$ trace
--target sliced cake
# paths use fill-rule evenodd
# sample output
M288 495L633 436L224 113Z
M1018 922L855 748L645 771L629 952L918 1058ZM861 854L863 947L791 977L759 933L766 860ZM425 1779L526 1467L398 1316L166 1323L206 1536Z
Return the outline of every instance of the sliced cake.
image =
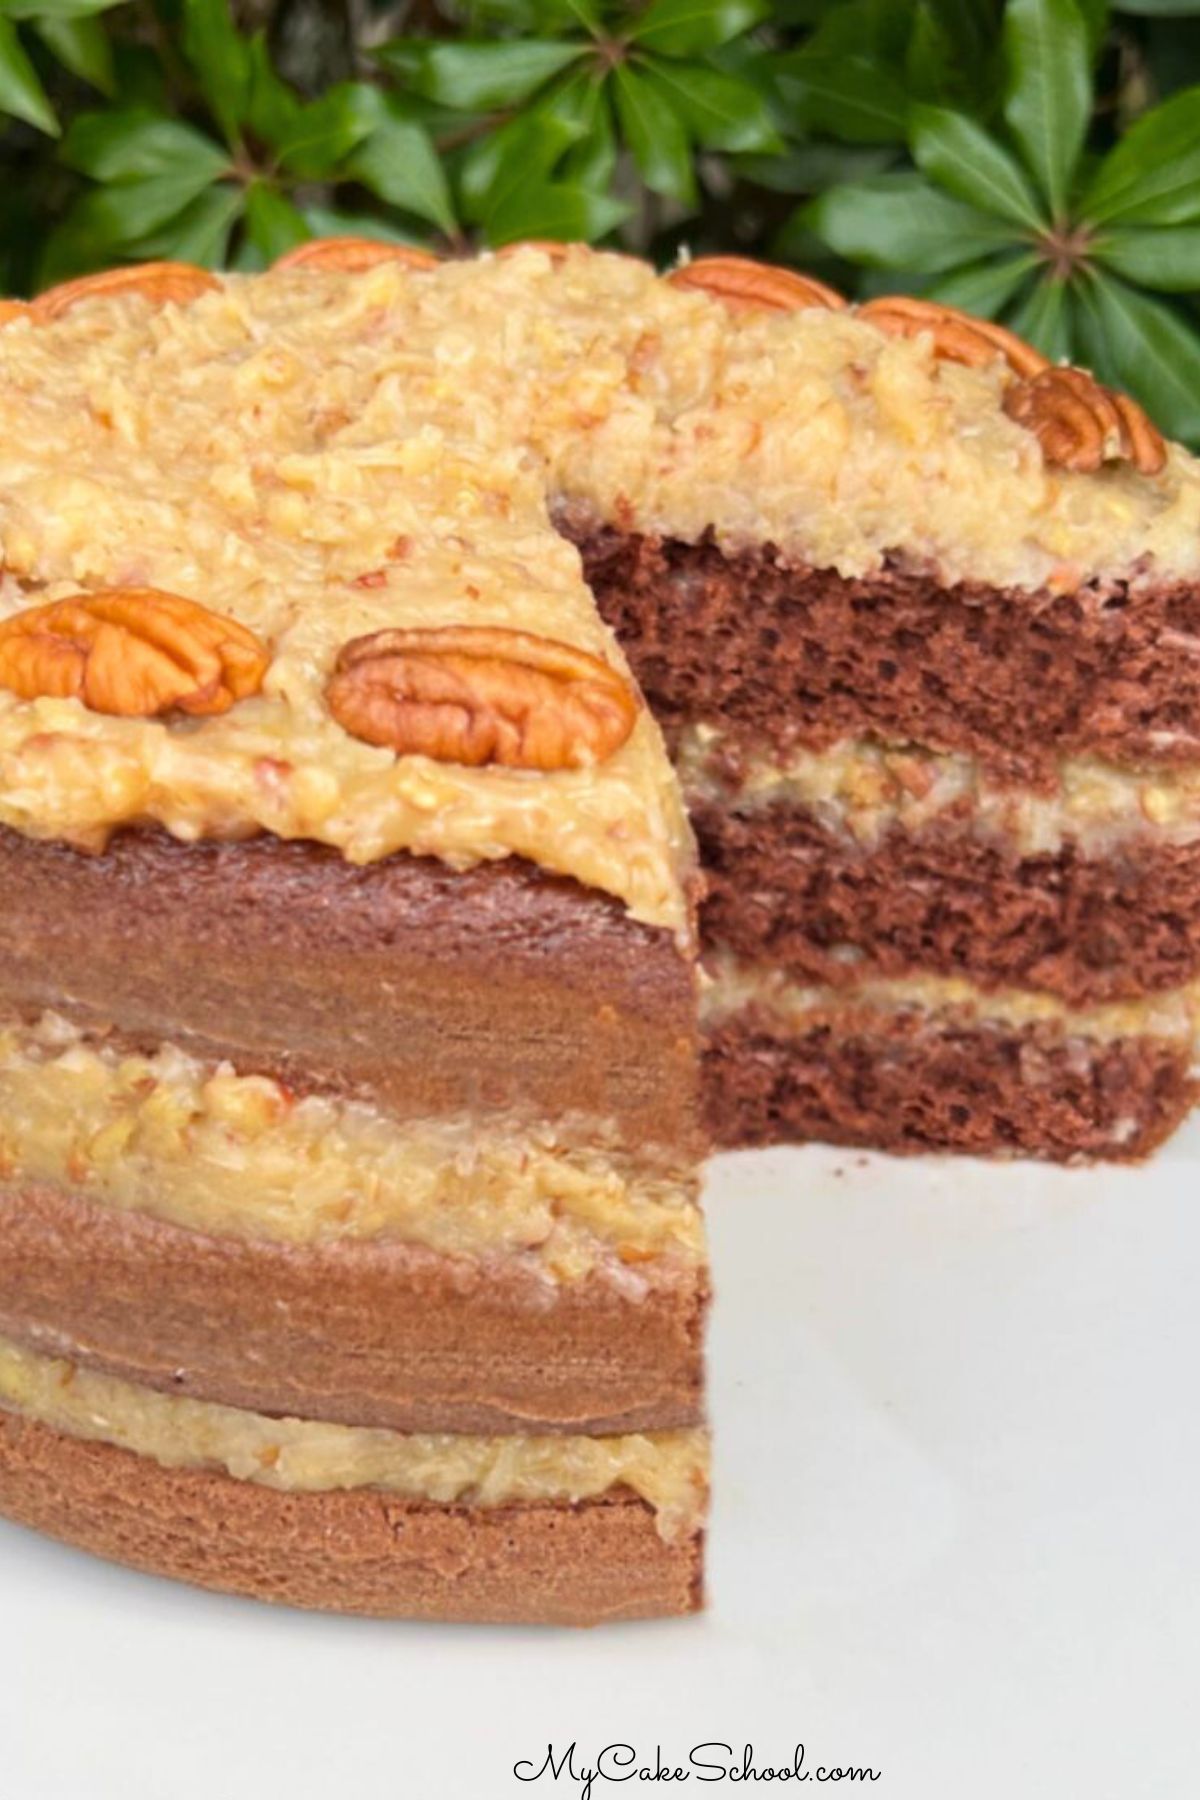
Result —
M269 1599L383 1614L576 1622L689 1610L699 1603L707 1468L701 1365L707 1278L697 1191L693 850L659 736L519 456L483 454L446 404L412 417L400 368L413 357L359 276L294 274L180 291L159 278L56 296L0 333L7 449L0 456L4 620L0 624L0 1339L0 1507L19 1520L138 1566Z

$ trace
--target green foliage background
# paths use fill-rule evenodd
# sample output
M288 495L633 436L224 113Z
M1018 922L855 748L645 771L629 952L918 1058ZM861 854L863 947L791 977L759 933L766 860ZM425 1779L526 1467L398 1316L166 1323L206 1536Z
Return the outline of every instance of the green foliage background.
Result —
M681 251L734 250L807 268L859 295L906 288L1006 320L1052 355L1082 362L1139 396L1171 433L1200 445L1200 0L867 0L233 0L43 0L0 0L0 126L6 177L0 189L0 276L14 293L123 260L161 256L254 269L311 234L360 232L452 251L533 236L608 242L667 263Z

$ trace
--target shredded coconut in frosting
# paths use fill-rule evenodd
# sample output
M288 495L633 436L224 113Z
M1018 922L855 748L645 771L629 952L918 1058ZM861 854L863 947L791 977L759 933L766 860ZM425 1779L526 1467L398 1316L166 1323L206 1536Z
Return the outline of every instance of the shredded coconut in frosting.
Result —
M151 1055L119 1051L48 1013L33 1025L0 1019L0 1177L18 1168L26 1178L84 1192L95 1205L154 1216L198 1232L305 1244L354 1241L397 1242L454 1257L517 1259L532 1276L564 1284L596 1275L641 1295L649 1282L694 1270L703 1257L702 1224L690 1169L660 1166L599 1140L593 1122L565 1119L537 1127L468 1115L399 1120L369 1103L320 1094L297 1097L269 1076L238 1074L229 1064L207 1065L166 1043Z
M1123 467L1083 476L1045 467L1035 439L1001 412L1002 367L974 370L935 360L928 338L893 339L851 313L733 314L708 295L673 287L635 260L574 250L560 263L533 249L425 271L385 263L358 275L296 269L228 280L187 306L154 307L135 295L84 301L50 326L19 319L0 329L0 616L84 589L132 585L164 588L239 619L268 641L273 659L262 694L213 719L164 721L103 717L70 700L0 698L0 821L28 834L97 845L119 823L154 820L182 838L267 832L326 841L357 862L405 849L462 865L515 853L620 897L638 918L681 930L690 839L657 729L644 714L628 742L598 768L537 773L394 756L348 736L329 715L323 688L342 644L387 626L496 625L561 639L625 667L584 586L577 554L552 528L553 505L569 502L621 527L693 540L710 527L726 548L771 542L783 556L862 576L896 553L954 580L967 575L1007 587L1073 586L1101 572L1175 577L1200 571L1200 467L1178 448L1153 479Z

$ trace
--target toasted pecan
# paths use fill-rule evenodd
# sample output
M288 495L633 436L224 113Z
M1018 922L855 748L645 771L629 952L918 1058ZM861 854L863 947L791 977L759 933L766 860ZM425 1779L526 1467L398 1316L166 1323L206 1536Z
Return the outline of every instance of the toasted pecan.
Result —
M671 285L705 292L720 300L734 312L765 311L787 312L815 307L838 311L847 305L843 297L826 284L792 270L736 256L714 256L686 263L671 271L666 278Z
M857 315L891 335L914 336L927 331L932 337L935 356L977 368L1002 356L1016 376L1033 376L1049 366L1049 359L1014 333L998 325L941 303L906 295L889 295L870 300L859 307Z
M1123 428L1123 453L1142 474L1152 475L1160 472L1167 461L1167 446L1165 440L1140 405L1129 396L1121 392L1109 390L1111 398L1121 417Z
M890 333L909 336L930 332L936 356L977 368L1002 356L1015 378L1003 393L1002 404L1007 415L1037 436L1046 461L1079 472L1094 472L1107 460L1126 459L1146 475L1159 472L1166 460L1166 444L1141 408L1129 397L1111 392L1083 370L1052 364L1047 357L1006 328L937 302L900 295L881 297L861 305L858 315Z
M45 697L77 698L93 711L130 717L153 717L175 708L196 716L216 715L260 689L270 659L257 636L240 623L181 596L147 588L120 588L84 593L24 610L0 622L0 686L27 700Z
M1079 368L1050 366L1033 377L1012 382L1002 400L1006 414L1037 436L1045 461L1078 472L1093 472L1110 460L1129 460L1144 474L1158 473L1166 459L1166 444L1139 406L1126 396L1112 393L1089 373Z
M637 717L639 700L628 679L601 659L558 641L495 626L383 630L345 644L325 692L332 714L351 735L401 754L422 754L442 762L550 771L590 766L606 760L629 736Z
M312 239L295 247L276 260L274 269L283 269L301 266L339 272L360 272L384 263L393 262L420 269L435 268L440 260L431 253L415 247L362 237L342 236Z
M90 299L128 294L140 295L155 304L184 304L220 286L218 278L208 271L192 265L178 262L160 261L115 268L56 285L35 298L30 309L35 320L42 323L57 319L77 304Z

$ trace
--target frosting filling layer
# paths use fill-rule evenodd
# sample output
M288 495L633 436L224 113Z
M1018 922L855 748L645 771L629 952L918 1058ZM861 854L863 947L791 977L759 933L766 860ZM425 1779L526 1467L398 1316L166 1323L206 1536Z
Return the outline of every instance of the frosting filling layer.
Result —
M701 1002L701 1021L711 1029L746 1007L757 1007L785 1027L809 1031L824 1016L874 1010L885 1014L915 1011L954 1018L966 1023L1012 1029L1043 1023L1061 1029L1063 1036L1105 1040L1142 1036L1194 1045L1200 1032L1200 982L1194 982L1167 993L1085 1007L1073 1007L1052 994L1013 988L989 992L960 977L921 975L891 978L867 977L848 986L802 985L792 982L778 969L742 963L717 949L705 961L708 976Z
M457 1117L397 1121L369 1104L318 1094L296 1097L276 1080L200 1062L169 1044L152 1055L128 1054L48 1013L36 1025L9 1024L0 1030L0 1177L77 1188L100 1202L217 1235L256 1236L292 1243L393 1239L449 1255L520 1257L553 1280L573 1282L597 1270L696 1268L704 1256L703 1228L691 1169L667 1167L571 1131L571 1121L521 1128Z
M978 758L871 739L847 739L821 752L798 747L784 759L770 752L730 755L721 729L700 723L684 730L675 751L676 766L690 802L723 804L747 812L783 803L812 810L824 825L867 847L875 845L891 828L918 833L948 814L959 829L965 817L972 829L1001 837L1023 856L1055 852L1070 840L1092 854L1130 839L1151 837L1157 842L1186 845L1200 840L1200 766L1139 771L1087 756L1061 758L1057 764L1055 789L1048 793L991 781Z
M670 1542L697 1530L705 1512L708 1480L708 1436L700 1429L610 1437L411 1434L264 1415L161 1393L28 1351L0 1338L0 1406L73 1437L111 1444L167 1467L218 1469L234 1478L292 1494L369 1488L444 1505L498 1506L522 1502L578 1503L618 1489L629 1489L654 1508L660 1534Z

